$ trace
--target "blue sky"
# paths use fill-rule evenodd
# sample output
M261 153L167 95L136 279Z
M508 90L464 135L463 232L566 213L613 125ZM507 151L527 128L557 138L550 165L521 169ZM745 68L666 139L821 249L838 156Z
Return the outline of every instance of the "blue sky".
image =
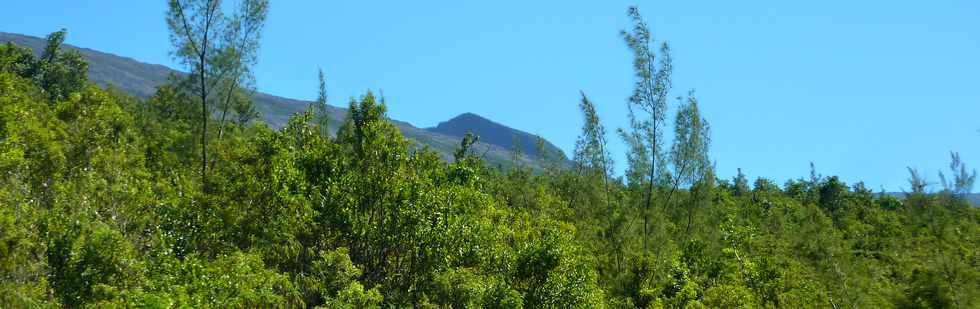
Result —
M740 166L751 178L762 176L779 181L807 176L811 160L823 175L839 175L848 183L864 180L870 188L906 189L906 166L918 167L936 181L936 171L947 167L950 151L958 151L969 166L980 166L980 1L884 1L497 1L273 1L256 72L260 90L282 96L310 99L316 96L316 68L324 69L333 105L341 105L368 89L383 89L389 101L390 116L425 128L464 112L472 112L545 137L570 153L582 122L577 106L580 89L591 97L609 131L626 124L626 99L632 87L631 58L618 33L630 25L625 11L629 4L638 4L658 40L668 40L674 48L675 90L679 96L694 88L713 131L712 155L722 177L731 177ZM69 43L174 67L164 22L165 1L67 1L7 0L0 3L0 31L42 36L63 27L69 29ZM623 169L625 148L611 135L619 169Z

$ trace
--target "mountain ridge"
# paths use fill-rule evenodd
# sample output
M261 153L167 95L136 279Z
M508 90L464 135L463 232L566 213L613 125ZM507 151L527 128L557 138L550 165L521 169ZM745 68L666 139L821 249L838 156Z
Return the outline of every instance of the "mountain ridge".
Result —
M541 148L549 153L556 153L561 157L565 156L557 147L548 141L537 135L514 129L474 113L467 112L461 114L446 121L441 122L435 127L426 128L425 130L452 136L463 136L467 133L472 133L479 136L479 140L490 144L499 145L506 145L510 144L512 149L515 145L520 149L528 156L536 158L540 156L538 144L539 139L542 143Z
M146 63L131 57L118 55L64 43L64 48L77 50L89 64L89 77L91 81L103 87L112 86L137 97L146 98L152 96L158 86L167 82L169 76L187 74L160 64ZM400 130L405 137L417 142L416 147L434 149L444 160L451 161L453 152L466 132L459 131L471 126L462 123L454 123L454 127L460 130L440 130L433 128L426 129L417 127L408 122L389 118ZM274 128L282 128L292 115L305 111L312 102L308 101L283 97L263 92L257 91L253 94L253 100L263 122ZM480 140L475 146L479 149L483 149L483 158L493 166L508 166L513 164L511 152L513 144L510 139L505 142L498 138ZM35 54L41 54L46 43L45 39L27 35L0 31L0 43L12 42L17 45L32 49ZM538 136L503 125L477 115L481 119L494 123L501 132L490 132L479 126L481 134L493 136L512 134L529 139ZM331 129L335 131L346 117L347 109L342 107L329 106L328 110L331 124ZM542 161L534 156L528 155L519 159L532 168L540 168ZM522 153L527 154L537 153L533 143L522 139L520 143ZM561 153L559 149L549 142L545 141L549 150ZM476 115L471 113L464 113L452 119L465 115ZM565 158L562 153L560 160Z
M967 201L973 206L980 207L980 193L967 193L963 198ZM885 192L884 195L890 196L901 200L906 198L909 194L906 192ZM932 193L937 193L936 191Z

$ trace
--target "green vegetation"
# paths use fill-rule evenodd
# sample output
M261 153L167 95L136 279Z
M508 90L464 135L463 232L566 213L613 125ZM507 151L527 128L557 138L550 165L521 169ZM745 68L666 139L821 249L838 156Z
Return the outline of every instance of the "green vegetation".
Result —
M100 52L95 50L76 47L65 44L62 48L80 53L83 59L89 62L88 80L104 87L111 87L145 99L154 95L158 87L169 83L173 75L181 76L187 73L172 70L164 66L142 63L133 59ZM451 159L456 147L469 128L475 133L485 124L491 121L478 116L471 118L465 114L446 121L452 129L459 125L459 130L442 130L446 128L418 128L409 123L392 119L405 137L413 141L416 147L428 147L447 160ZM514 144L513 136L517 135L524 153L533 154L536 148L537 136L497 124L486 128L499 131L478 132L483 137L475 147L479 148L480 156L492 166L508 166L512 164L510 150ZM279 129L285 126L292 115L305 111L310 104L317 103L280 97L246 88L241 94L249 96L261 121L275 129ZM0 45L11 42L23 47L30 47L37 56L42 55L46 42L43 38L0 32ZM346 107L331 105L327 107L329 131L335 133L346 114ZM540 170L542 160L529 156L521 159L536 170ZM238 105L233 105L228 117L233 121L238 121L234 108ZM494 144L495 140L487 139L493 134L503 137L502 143ZM559 149L546 142L545 147L555 151ZM338 100L330 103L347 103ZM315 109L317 117L322 114Z
M147 100L100 88L84 79L85 65L76 54L59 50L65 32L53 33L44 57L37 58L27 49L10 44L0 46L0 293L0 307L290 307L369 308L391 307L586 308L977 308L980 303L980 211L963 200L976 179L954 153L951 178L942 177L947 190L928 195L921 174L913 173L912 191L902 200L817 174L779 186L761 177L751 186L743 173L731 181L716 178L709 156L710 131L692 91L677 107L673 145L665 150L662 135L670 85L669 49L663 44L655 63L649 32L634 8L635 29L624 36L636 55L637 90L630 103L631 126L617 131L630 145L627 174L614 176L604 127L585 93L580 104L585 122L570 166L558 158L537 171L517 159L508 170L488 165L480 157L476 136L466 135L449 163L432 151L412 145L386 116L386 103L369 92L350 101L349 112L335 133L326 131L314 105L277 131L262 123L224 120L229 103L249 96L211 100L181 79L160 87ZM239 78L214 85L230 90ZM206 125L222 131L206 135ZM203 173L200 155L207 148Z

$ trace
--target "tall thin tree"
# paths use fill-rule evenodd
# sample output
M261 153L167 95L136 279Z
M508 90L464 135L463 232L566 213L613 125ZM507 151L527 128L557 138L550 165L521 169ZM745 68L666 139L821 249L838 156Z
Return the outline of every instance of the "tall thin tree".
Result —
M581 134L576 142L573 159L580 174L589 178L596 177L601 178L602 186L604 193L607 211L612 211L612 206L611 195L609 191L609 179L612 174L612 167L611 156L607 149L607 145L606 130L600 121L594 105L588 98L584 92L581 92L581 101L579 105L583 115L584 121Z
M243 0L237 13L228 18L224 16L221 5L222 0L168 0L168 8L166 20L170 33L170 39L174 49L172 55L189 69L193 83L188 83L200 99L201 113L201 165L200 170L204 192L208 191L207 171L208 167L208 124L211 112L209 105L213 99L212 89L223 82L226 87L219 88L219 95L223 95L223 111L219 127L219 139L223 132L225 117L239 85L249 77L250 66L254 65L259 35L264 22L268 5L267 0Z
M666 197L665 206L669 203L675 191L681 186L690 186L691 201L687 206L687 231L690 231L693 220L694 211L698 204L698 200L703 193L705 188L713 185L714 178L711 163L708 157L710 141L710 128L706 119L701 116L698 106L698 102L691 90L688 95L686 102L679 107L675 120L675 138L670 152L672 164L674 168L674 177L671 189Z
M906 167L910 175L908 180L910 187L910 192L906 192L906 195L915 194L925 194L927 188L929 184L925 178L917 169L910 167Z
M642 131L629 135L635 139L642 139L649 153L649 172L646 180L647 184L644 206L644 246L646 246L646 237L649 231L649 210L653 202L654 191L664 178L666 163L663 159L663 144L662 133L666 116L667 102L672 84L671 80L672 64L669 45L665 42L661 43L659 50L659 61L657 61L657 51L652 48L653 40L649 27L643 19L637 7L629 7L628 13L633 22L633 29L629 32L622 30L621 34L634 56L633 66L636 79L633 92L629 99L631 119L637 119L631 128ZM639 118L632 114L637 110L644 112L647 117Z
M200 134L201 148L201 154L200 171L202 179L202 187L204 192L208 192L207 169L208 164L207 153L207 131L209 115L208 103L210 90L214 83L211 68L212 62L217 46L215 37L220 33L223 17L220 7L221 0L168 0L169 9L167 13L166 20L170 30L170 38L174 48L173 56L189 68L200 100L201 108L201 130Z
M268 6L268 0L242 0L236 13L227 22L222 39L224 47L216 56L215 74L222 77L220 90L221 110L218 132L218 140L222 138L225 130L226 120L230 110L247 111L251 108L241 105L255 105L248 97L254 87L254 77L252 73L252 67L256 64L261 34L266 18ZM245 93L244 100L242 95L238 93ZM233 102L236 98L239 102Z
M328 100L325 76L321 68L318 72L318 82L319 80L318 95L315 103L316 121L321 130L320 132L323 137L329 137L329 119Z
M959 153L955 152L950 152L951 160L949 167L951 172L951 178L947 179L947 177L941 170L939 173L940 182L945 190L958 197L964 197L972 191L976 177L976 169L968 173L966 166L961 160Z

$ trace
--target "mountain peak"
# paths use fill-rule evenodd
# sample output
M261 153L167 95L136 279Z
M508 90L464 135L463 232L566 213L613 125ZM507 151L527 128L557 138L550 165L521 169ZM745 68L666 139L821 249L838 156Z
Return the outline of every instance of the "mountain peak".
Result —
M479 136L479 141L488 144L498 146L505 149L513 149L516 145L524 154L534 158L538 158L538 141L542 139L540 136L506 126L471 112L465 112L447 121L439 123L436 127L428 128L425 130L451 136L461 138L467 133L471 133ZM544 141L544 150L550 153L557 153L564 158L564 154L555 146L548 141Z
M474 113L469 112L465 112L454 117L447 121L441 122L436 128L442 126L451 125L454 123L462 122L471 123L484 123L484 124L502 127L507 127L503 125L493 121L487 118Z
M459 144L459 140L469 131L481 136L480 142L490 146L484 153L484 159L495 164L510 162L508 150L513 148L515 135L519 143L520 149L531 159L536 158L537 136L505 126L473 113L464 113L434 128L426 129L418 128L406 122L392 120L406 137L429 147L448 160L452 158L452 152ZM158 86L165 83L172 74L181 75L185 73L161 65L144 63L132 58L110 54L91 49L64 44L65 48L77 50L89 64L89 80L102 86L112 85L129 94L144 98L152 96ZM292 115L305 111L309 102L285 98L258 91L253 97L262 121L275 128L283 127ZM13 33L0 32L0 44L12 43L32 49L35 54L40 54L47 42L43 38ZM339 125L345 117L347 109L331 107L329 113L334 126ZM559 149L546 141L544 146L551 152Z

